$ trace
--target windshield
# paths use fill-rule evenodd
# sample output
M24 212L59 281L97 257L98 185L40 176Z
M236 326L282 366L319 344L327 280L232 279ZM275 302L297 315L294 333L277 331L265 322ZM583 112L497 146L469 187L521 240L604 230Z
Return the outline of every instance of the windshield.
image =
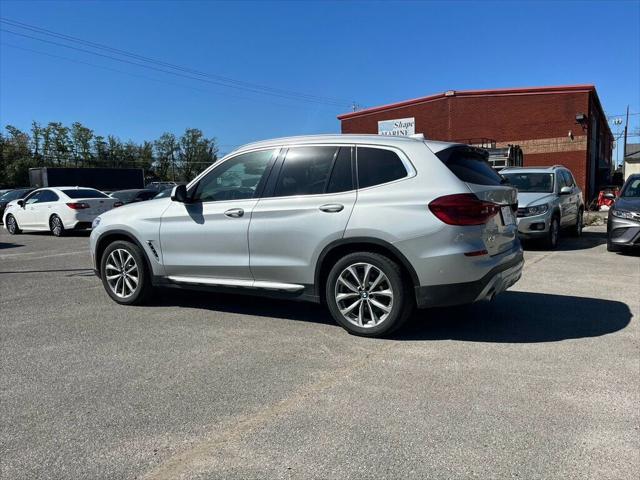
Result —
M620 194L620 197L627 198L640 198L640 177L638 178L629 179Z
M19 190L13 190L5 193L4 195L0 196L0 201L7 202L22 198L26 196L31 190L29 189L21 189Z
M108 198L108 196L97 190L91 189L86 189L79 188L81 189L65 189L61 191L72 199L98 198Z
M516 188L520 192L528 192L551 193L553 192L554 184L554 174L546 173L520 172L516 172L512 173L503 173L502 176L506 178L508 182Z

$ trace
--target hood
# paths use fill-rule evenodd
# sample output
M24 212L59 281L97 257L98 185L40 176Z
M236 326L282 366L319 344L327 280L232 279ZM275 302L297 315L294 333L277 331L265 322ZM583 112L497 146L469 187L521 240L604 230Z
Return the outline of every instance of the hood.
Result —
M622 197L615 200L614 209L625 210L635 212L640 212L640 197L630 197L626 198Z
M518 207L520 208L547 203L551 203L555 197L554 193L528 192L518 192Z

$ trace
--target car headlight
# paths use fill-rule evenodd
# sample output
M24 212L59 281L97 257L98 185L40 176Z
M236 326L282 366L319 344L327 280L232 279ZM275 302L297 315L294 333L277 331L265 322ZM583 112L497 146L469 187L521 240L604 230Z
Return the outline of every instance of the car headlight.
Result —
M521 209L521 214L523 214L523 216L530 216L539 215L543 214L547 212L549 208L549 204L542 204L540 205L539 205L528 207Z
M636 221L640 220L640 214L633 212L622 210L616 210L614 209L610 211L613 216L624 219L632 220L636 220Z
M100 216L99 216L95 218L94 219L92 223L92 229L94 229L100 224L101 220Z

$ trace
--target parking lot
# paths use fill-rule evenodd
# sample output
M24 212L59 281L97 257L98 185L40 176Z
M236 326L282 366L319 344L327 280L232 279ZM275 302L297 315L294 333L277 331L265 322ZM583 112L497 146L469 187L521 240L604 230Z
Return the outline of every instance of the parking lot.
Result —
M490 303L463 308L416 312L410 325L390 339L378 340L349 336L320 306L250 297L164 290L149 307L122 307L111 301L92 272L86 233L59 238L44 234L12 236L0 232L0 477L10 479L59 478L258 478L456 478L637 478L640 473L639 356L640 256L606 253L604 227L588 227L582 239L565 239L555 252L528 247L523 277L513 288Z

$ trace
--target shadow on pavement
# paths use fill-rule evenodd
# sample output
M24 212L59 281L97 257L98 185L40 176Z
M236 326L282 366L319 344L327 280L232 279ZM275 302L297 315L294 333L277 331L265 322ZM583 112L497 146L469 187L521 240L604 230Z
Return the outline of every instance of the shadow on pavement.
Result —
M589 232L583 231L582 236L580 237L572 237L568 232L562 232L557 247L555 251L570 251L591 249L607 243L607 236L606 232ZM548 250L543 241L526 240L522 242L523 247L525 250L536 251L544 251Z
M518 343L549 342L575 338L594 337L612 333L624 328L630 323L632 315L627 305L621 302L599 299L525 292L505 292L490 303L481 303L468 306L421 310L415 312L409 324L391 336L395 340L460 340L464 341ZM326 324L335 324L325 307L315 304L248 296L219 294L192 291L172 290L156 297L155 306L172 306L205 309L237 314L270 317Z
M8 242L0 242L0 250L5 249L21 247L25 246L22 244L20 244Z

